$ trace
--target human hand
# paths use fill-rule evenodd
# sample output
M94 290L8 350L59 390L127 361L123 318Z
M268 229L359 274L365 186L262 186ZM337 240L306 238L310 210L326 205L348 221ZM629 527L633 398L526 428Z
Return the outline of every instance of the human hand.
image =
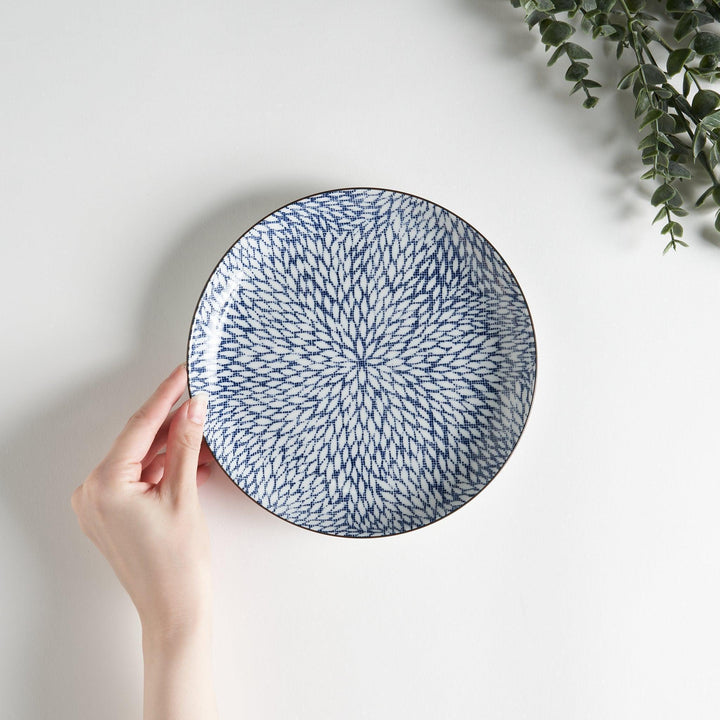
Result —
M185 366L181 365L161 384L147 402L132 416L106 456L72 495L72 505L82 529L106 557L137 608L145 635L164 636L197 628L210 613L211 582L209 538L196 487L209 477L212 455L203 441L203 426L208 398L200 393L170 412L186 387L187 377Z

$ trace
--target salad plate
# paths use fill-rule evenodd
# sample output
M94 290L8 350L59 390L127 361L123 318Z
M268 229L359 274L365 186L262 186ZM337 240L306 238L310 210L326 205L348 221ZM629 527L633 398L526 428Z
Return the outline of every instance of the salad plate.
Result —
M210 394L204 439L228 477L262 507L291 523L326 534L349 537L389 536L420 528L452 513L480 493L501 469L515 447L526 424L535 388L536 350L534 327L524 294L506 262L482 234L450 210L410 193L376 188L345 188L311 195L279 208L245 232L219 261L200 296L190 327L187 356L189 392Z

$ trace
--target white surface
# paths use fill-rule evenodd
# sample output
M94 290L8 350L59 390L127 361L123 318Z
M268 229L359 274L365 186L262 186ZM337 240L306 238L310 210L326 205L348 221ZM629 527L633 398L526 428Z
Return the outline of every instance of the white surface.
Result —
M139 718L142 672L138 625L132 606L99 553L80 532L70 508L70 493L99 459L127 417L173 365L182 360L192 311L208 273L239 233L272 209L305 194L339 186L372 185L414 192L453 209L487 236L509 262L528 298L538 335L539 369L535 403L526 432L511 460L486 492L445 521L392 540L340 540L299 530L265 513L220 476L202 490L217 565L216 680L222 718L304 719L467 718L715 718L720 701L718 410L720 386L717 370L720 253L706 214L686 227L691 249L665 257L646 197L627 98L615 98L613 62L600 54L598 75L607 83L599 108L589 113L567 91L562 68L546 69L542 50L507 2L416 0L345 2L17 3L4 9L0 37L3 156L1 190L4 410L2 417L0 694L4 718Z

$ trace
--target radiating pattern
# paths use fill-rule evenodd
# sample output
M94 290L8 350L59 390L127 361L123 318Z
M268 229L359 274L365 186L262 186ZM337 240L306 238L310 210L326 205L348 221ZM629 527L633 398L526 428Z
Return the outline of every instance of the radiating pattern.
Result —
M318 194L281 208L248 231L223 258L203 291L191 329L187 360L191 392L209 391L210 405L205 434L210 449L233 481L266 509L302 527L337 535L364 537L394 534L421 527L455 510L477 494L496 475L517 442L529 413L535 379L536 353L532 323L522 292L505 262L478 232L451 212L420 198L393 191L357 188Z

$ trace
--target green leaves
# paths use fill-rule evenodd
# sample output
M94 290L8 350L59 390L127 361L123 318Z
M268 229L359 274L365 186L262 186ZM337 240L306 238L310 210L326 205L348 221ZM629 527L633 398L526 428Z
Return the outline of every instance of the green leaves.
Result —
M680 72L685 64L695 56L695 52L690 48L680 48L669 53L666 65L668 75L673 76Z
M648 112L639 127L641 129L651 123L656 121L663 116L663 111L658 108L651 108Z
M704 117L699 127L703 128L702 129L711 131L720 128L720 111L709 114L705 117Z
M638 93L636 101L635 112L635 119L641 115L650 107L651 103L651 97L649 92L645 88L641 88Z
M617 85L618 89L625 89L629 88L632 84L634 80L636 75L640 68L640 65L635 65L632 69L627 72L621 79Z
M683 228L678 222L674 221L670 221L661 229L661 234L666 234L671 233L675 237L682 237L683 233Z
M567 23L559 21L550 21L543 29L541 22L542 42L547 45L554 46L559 45L569 38L574 32L574 28Z
M564 43L565 50L569 58L573 60L592 59L592 54L587 50L581 46L572 42Z
M653 206L657 206L661 204L666 204L671 200L675 198L678 193L676 189L671 185L667 183L662 183L655 191L651 199L651 203Z
M565 75L565 79L569 81L580 81L588 75L588 65L585 63L579 63L573 62L569 67Z
M692 11L683 16L681 20L677 24L673 33L674 40L680 41L685 38L697 28L698 24L698 20L696 16Z
M668 12L684 12L693 9L694 5L693 0L667 0L667 5L666 5Z
M573 62L585 59L592 59L591 53L580 45L570 42L564 42L557 47L551 56L547 64L551 67L564 53Z
M565 73L565 79L574 83L570 95L580 90L584 91L586 97L582 105L588 109L594 107L598 102L598 98L592 95L590 90L601 86L598 82L588 79L589 65L581 60L592 59L592 54L586 49L580 45L569 41L562 41L561 38L568 37L574 32L574 28L566 23L553 20L551 15L546 14L539 22L542 38L547 50L551 47L556 46L548 61L548 66L553 66L564 54L570 59L570 64ZM537 10L533 10L526 18L526 22L532 26L536 18ZM555 1L552 11L557 13L559 0ZM571 0L572 9L577 7L576 0ZM532 4L528 2L528 7Z
M700 32L692 39L691 46L698 54L703 56L720 54L720 36L707 32Z
M537 28L552 66L565 57L564 78L573 85L569 94L584 93L583 108L594 108L599 100L591 93L600 84L591 78L593 55L579 42L569 41L579 29L591 36L612 44L621 67L618 90L631 90L635 99L634 114L642 134L638 147L643 168L641 177L656 184L650 202L658 209L653 223L662 222L660 233L670 237L663 252L685 246L681 219L688 215L681 191L682 184L689 181L697 182L703 172L708 179L707 187L694 204L698 207L711 200L719 209L715 217L715 226L720 231L720 95L711 87L720 77L720 32L714 32L716 23L720 23L720 0L668 0L652 3L653 15L646 10L646 0L510 0L513 6L522 8L528 28Z
M695 161L702 152L705 145L706 139L705 133L703 131L702 127L697 126L693 140L692 150L693 154L693 158Z
M705 201L708 197L712 196L714 201L716 205L720 205L720 185L714 185L705 190L697 200L695 204L696 207L700 207Z
M668 166L667 173L671 178L691 179L691 174L689 170L683 165L677 162L673 161L669 161Z
M640 69L640 70L648 85L660 85L666 81L666 76L657 66L649 64L643 64Z
M704 117L711 113L720 103L720 96L718 93L711 90L701 90L697 92L693 98L691 107L693 112L700 117Z

